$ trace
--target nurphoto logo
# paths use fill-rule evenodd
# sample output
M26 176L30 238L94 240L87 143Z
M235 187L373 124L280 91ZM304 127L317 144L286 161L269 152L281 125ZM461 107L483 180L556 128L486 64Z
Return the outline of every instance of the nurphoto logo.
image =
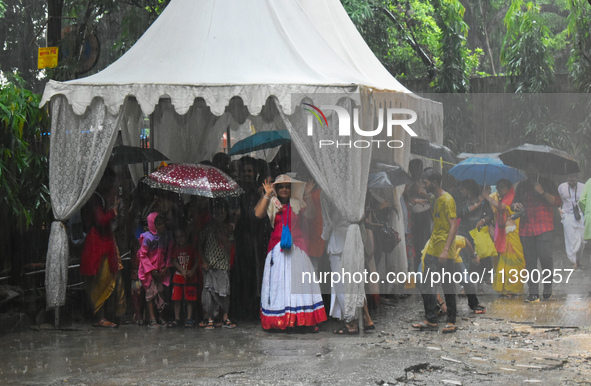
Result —
M394 126L400 126L412 137L417 137L416 132L409 126L417 121L417 113L413 110L402 108L387 108L384 115L384 108L378 108L378 124L376 129L368 130L364 130L360 127L359 118L359 108L353 108L353 128L358 135L365 137L373 137L381 134L385 125L387 137L392 137ZM307 136L314 136L314 118L316 118L321 127L325 126L328 128L329 124L324 111L329 110L336 112L338 119L338 133L339 137L351 137L351 117L349 112L346 108L335 105L322 105L320 108L308 103L302 103L303 110L309 112L307 120ZM319 148L332 146L343 147L367 148L373 145L377 146L384 145L390 148L401 148L404 143L400 140L372 140L340 141L323 139L319 141Z

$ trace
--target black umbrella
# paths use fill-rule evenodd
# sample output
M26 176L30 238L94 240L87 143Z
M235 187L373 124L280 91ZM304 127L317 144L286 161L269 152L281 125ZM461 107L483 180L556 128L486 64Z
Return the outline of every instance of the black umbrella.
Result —
M471 153L463 152L457 155L457 159L462 161L467 159L470 158L488 158L486 157L495 158L499 158L500 153Z
M108 164L111 166L149 162L158 162L160 161L169 160L169 158L157 150L152 148L144 148L120 145L114 147Z
M566 152L544 145L539 145L525 144L506 151L500 154L499 157L505 164L516 168L525 169L529 163L533 163L538 167L541 173L556 174L565 174L578 173L580 170L577 161Z
M457 160L456 155L447 147L430 141L422 138L412 137L411 140L411 147L410 152L412 154L420 156L439 161L441 159L447 163L456 164Z
M407 173L399 164L395 163L392 165L378 162L372 165L368 178L368 188L393 188L397 186L409 183L411 180Z

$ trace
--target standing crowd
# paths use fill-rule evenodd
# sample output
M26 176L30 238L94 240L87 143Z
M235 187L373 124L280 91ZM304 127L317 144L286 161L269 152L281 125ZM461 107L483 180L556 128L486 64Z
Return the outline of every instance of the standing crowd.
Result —
M259 320L265 331L319 332L321 323L332 317L342 321L342 326L332 332L339 335L357 334L361 323L347 309L344 281L332 283L329 296L323 293L319 282L302 280L304 273L341 272L348 222L306 172L292 173L288 162L269 163L247 156L232 162L225 153L217 153L211 161L201 162L217 167L237 181L244 192L237 198L208 198L197 196L184 196L151 188L140 182L134 191L132 203L124 215L127 226L115 229L113 223L122 216L115 187L116 174L108 168L98 187L81 212L85 235L80 266L96 326L110 328L125 320L126 302L124 283L129 283L134 323L152 328L172 327L235 328L237 322ZM399 240L398 231L405 240L408 270L422 275L422 280L404 285L408 289L417 285L423 301L425 318L411 327L420 330L439 330L439 317L446 314L443 334L457 331L457 292L466 296L469 308L478 315L487 312L478 299L487 284L502 297L524 296L525 302L532 303L553 298L552 282L544 283L541 294L535 272L554 269L553 247L554 214L557 207L563 224L566 254L574 269L583 269L586 264L583 253L586 242L591 236L591 202L591 179L583 185L574 174L558 187L531 163L525 170L527 178L513 186L509 180L500 179L493 188L479 186L472 180L446 184L447 178L433 168L424 168L419 158L409 164L410 182L406 185L398 206L392 203L394 196L368 190L361 228L366 269L372 273L389 266L388 259ZM369 310L392 296L404 296L402 288L396 288L399 295L390 294L377 284L366 283L366 299L362 313L364 330L375 329ZM131 251L131 276L124 279L122 261L114 235L118 231L134 233L128 246ZM386 226L391 224L394 207L402 208L405 229L388 231ZM494 272L480 281L470 281L470 272ZM434 285L433 275L444 273L441 290ZM455 272L464 273L461 284L451 280ZM113 313L105 310L108 298L116 306Z

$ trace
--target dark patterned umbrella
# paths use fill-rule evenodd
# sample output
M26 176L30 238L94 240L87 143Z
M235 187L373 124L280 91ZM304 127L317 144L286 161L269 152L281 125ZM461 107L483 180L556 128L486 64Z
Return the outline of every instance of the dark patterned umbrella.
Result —
M411 139L411 146L410 153L416 155L421 156L433 160L441 160L447 163L456 164L457 160L456 155L447 147L421 138L413 137Z
M400 185L406 184L412 181L406 172L399 164L395 163L391 165L378 162L370 166L370 172L368 178L368 188L393 188Z
M219 169L209 165L181 164L172 164L161 168L147 176L142 181L151 187L157 188L182 194L197 195L211 198L226 197L236 197L244 192L232 178Z
M157 162L167 160L169 160L169 158L157 150L152 148L144 148L120 145L114 147L108 164L111 166L142 163L147 162Z

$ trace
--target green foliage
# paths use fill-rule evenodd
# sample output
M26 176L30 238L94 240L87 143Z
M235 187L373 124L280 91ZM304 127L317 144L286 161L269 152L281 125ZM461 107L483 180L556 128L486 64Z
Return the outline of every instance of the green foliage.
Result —
M568 26L567 31L573 42L571 53L568 63L569 71L572 80L579 90L587 93L591 92L591 7L586 0L569 0L569 7L570 13L568 19Z
M570 11L568 19L568 26L567 31L572 40L572 45L571 54L568 61L569 73L572 82L578 90L584 93L591 93L591 5L585 0L568 0L568 7ZM581 101L576 108L587 113L587 119L579 125L576 135L579 140L575 142L577 146L577 159L582 167L586 166L590 164L587 159L591 149L591 100Z
M342 4L352 21L356 24L362 24L366 20L372 18L374 15L373 9L370 3L365 1L347 0L342 0Z
M47 22L48 18L59 19L63 28L75 24L80 27L77 42L82 42L85 37L94 32L98 36L101 46L101 53L97 65L86 76L104 69L130 48L164 9L171 0L136 0L130 1L108 0L63 0L63 13L58 15L48 15L47 0L0 0L0 17L4 11L4 17L0 23L0 33L3 43L0 49L0 74L18 71L25 82L26 87L36 92L41 92L47 79L68 80L81 76L75 72L77 59L73 57L60 61L58 68L41 70L37 70L37 47L44 47L46 43ZM78 52L72 48L71 52Z
M465 9L459 1L455 0L435 0L438 24L441 30L438 45L438 54L440 63L438 76L435 82L435 88L438 92L461 93L469 91L469 79L471 70L468 62L476 60L476 65L478 61L477 57L471 58L471 52L467 46L466 37L468 33L468 27L463 18Z
M436 59L434 55L437 45L437 34L439 30L433 16L433 7L427 2L416 0L403 0L399 1L383 0L378 0L371 2L356 0L342 0L343 5L362 36L374 53L385 67L396 77L407 77L411 78L432 77L436 70Z
M501 62L505 67L510 78L511 86L516 92L526 92L533 93L544 92L553 81L554 75L554 59L550 45L550 39L551 33L548 27L544 24L540 14L540 7L532 2L525 3L521 0L513 0L504 20L507 28L507 33L504 39L501 51Z
M470 79L479 63L479 56L483 54L481 48L474 52L469 49L467 43L468 27L464 20L465 8L458 0L435 0L436 19L440 29L437 51L438 55L438 73L434 83L435 91L453 94L470 92ZM471 151L472 147L470 140L474 131L474 127L469 112L471 108L465 95L456 97L456 103L444 104L444 143L456 152Z
M377 0L373 2L349 0L341 1L363 37L383 65L397 78L431 78L437 92L452 93L466 93L469 89L469 79L476 74L483 51L479 48L471 50L467 43L468 26L463 20L465 9L458 0L433 0L428 2L417 0L403 0L397 1ZM472 150L468 139L473 130L469 115L462 111L445 110L444 135L446 144L455 150Z
M37 47L45 46L45 40L43 34L36 36L39 31L43 32L47 19L45 13L45 1L0 0L3 15L0 21L0 62L0 74L18 72L26 82L27 88L41 90L42 86L37 76L39 72L37 68Z
M92 73L101 70L129 50L155 20L171 0L137 0L130 2L123 2L115 0L66 0L64 7L69 23L78 25L78 44L82 43L85 37L93 33L97 34L100 40L110 52L103 50L102 54L110 58L110 60L99 62ZM48 77L59 80L65 80L74 79L80 75L76 73L77 57L61 58L58 68L46 70ZM111 35L110 31L117 31L115 35Z
M40 225L48 220L50 211L48 184L49 171L47 159L47 147L48 142L43 135L48 133L49 122L46 112L38 107L40 100L40 96L19 87L22 80L19 76L13 75L6 84L0 85L0 213L6 214L10 213L15 220L13 224L20 229L25 229L30 225Z
M128 7L120 13L122 15L120 20L120 34L114 43L113 48L117 53L121 55L131 48L136 41L140 38L147 29L156 19L170 2L170 0L152 0L148 1L144 1L144 7L132 8Z

